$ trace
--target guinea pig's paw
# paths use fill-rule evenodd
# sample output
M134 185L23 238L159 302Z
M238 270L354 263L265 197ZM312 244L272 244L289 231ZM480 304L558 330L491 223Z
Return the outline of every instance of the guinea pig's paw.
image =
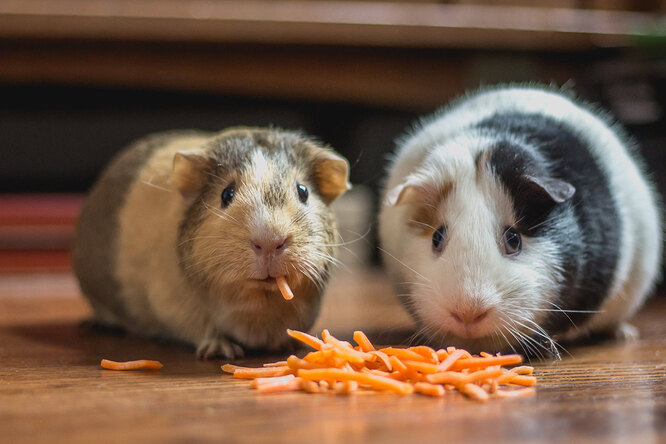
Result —
M638 340L640 336L638 329L634 326L626 322L619 325L614 332L614 337L618 340L626 342L632 342Z
M238 345L223 337L210 337L205 339L198 345L196 353L199 359L210 359L214 357L223 357L229 359L239 358L244 356L244 350Z

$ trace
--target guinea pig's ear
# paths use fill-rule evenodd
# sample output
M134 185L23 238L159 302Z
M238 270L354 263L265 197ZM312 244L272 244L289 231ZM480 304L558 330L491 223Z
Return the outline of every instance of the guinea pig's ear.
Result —
M316 156L313 166L313 178L317 185L317 188L325 203L328 205L345 192L351 188L349 181L349 165L346 159L329 150L321 150Z
M575 193L575 187L568 182L557 179L546 177L537 177L529 175L523 175L522 177L528 188L543 201L551 201L555 203L562 203L570 199Z
M386 206L392 206L413 203L418 201L420 192L421 191L420 187L405 181L404 183L400 184L389 190L386 195L385 202Z
M202 153L195 151L179 151L174 155L171 179L172 182L186 199L193 199L200 193L204 186L206 170L211 166L210 159Z
M409 175L406 180L388 191L385 198L385 204L388 206L411 204L421 204L430 201L434 197L439 196L443 197L450 187L445 184L433 185L429 179L420 175Z

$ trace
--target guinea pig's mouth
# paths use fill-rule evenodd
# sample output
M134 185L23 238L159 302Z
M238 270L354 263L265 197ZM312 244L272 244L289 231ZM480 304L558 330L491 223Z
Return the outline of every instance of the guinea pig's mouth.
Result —
M262 287L273 287L277 286L276 278L269 276L265 278L249 278L250 282Z

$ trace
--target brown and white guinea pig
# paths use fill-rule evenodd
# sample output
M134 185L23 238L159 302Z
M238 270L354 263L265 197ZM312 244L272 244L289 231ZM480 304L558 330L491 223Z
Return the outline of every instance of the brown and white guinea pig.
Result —
M402 302L417 321L422 335L435 342L498 351L509 348L532 355L559 355L557 340L572 340L591 333L635 334L635 329L624 322L635 313L653 287L659 272L662 248L661 218L655 193L629 140L604 116L587 105L573 101L555 89L532 85L515 85L483 89L467 95L424 121L402 141L391 166L378 223L384 258Z
M279 350L288 340L285 328L307 330L315 320L334 256L337 233L329 204L348 189L348 163L343 157L298 133L272 129L234 128L218 133L179 131L150 135L129 146L114 159L91 190L78 221L73 260L80 287L92 305L96 322L119 327L143 336L170 338L194 344L200 357L224 356L230 358L242 355L244 349ZM289 302L282 299L274 277L285 276L296 297Z

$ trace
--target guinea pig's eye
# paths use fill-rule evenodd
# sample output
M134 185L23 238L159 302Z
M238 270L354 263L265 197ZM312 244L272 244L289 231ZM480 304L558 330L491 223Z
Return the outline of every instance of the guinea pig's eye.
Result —
M522 242L520 234L513 228L507 228L503 235L503 247L505 255L510 256L518 254L521 250L522 246Z
M299 183L298 185L297 183L297 191L301 202L304 203L307 201L309 195L308 190L306 186Z
M440 254L443 249L446 232L445 226L440 226L434 233L432 237L432 244L433 252Z
M232 183L223 190L221 194L221 204L223 208L227 208L233 199L235 192L235 183L232 182Z

